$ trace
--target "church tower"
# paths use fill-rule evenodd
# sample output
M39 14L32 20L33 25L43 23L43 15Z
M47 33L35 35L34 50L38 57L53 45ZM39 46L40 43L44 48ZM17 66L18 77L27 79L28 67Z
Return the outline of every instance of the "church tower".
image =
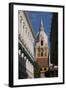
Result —
M48 38L45 32L45 27L44 29L42 18L41 21L40 29L36 38L35 47L35 59L38 64L39 64L40 68L40 73L41 77L44 77L45 75L44 76L45 72L49 71L48 70L49 59L49 55L48 42Z

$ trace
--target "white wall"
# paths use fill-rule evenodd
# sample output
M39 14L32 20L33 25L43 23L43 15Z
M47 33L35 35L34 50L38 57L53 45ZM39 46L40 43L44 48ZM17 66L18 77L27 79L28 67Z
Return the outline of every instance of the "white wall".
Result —
M12 89L7 86L8 82L8 53L9 55L8 48L8 39L9 41L8 36L8 24L9 26L8 19L8 4L10 1L14 2L12 1L16 2L14 1L19 2L25 2L26 4L26 2L30 3L34 2L32 3L43 3L41 4L45 3L44 4L50 3L48 4L54 4L52 3L57 4L62 4L63 5L64 4L66 6L65 4L66 0L1 0L0 3L0 90L8 90ZM43 86L39 87L41 86L35 87L30 87L16 88L13 89L17 90L23 90L21 89L26 90L35 90L33 89L38 90L45 90L43 89L47 90L51 90L49 89L54 90L65 90L66 86L66 84L64 85L55 85L47 86ZM66 36L65 37L66 39Z
M34 68L32 64L33 63L29 63L31 62L27 59L26 60L26 68L27 74L30 76L27 78L33 78L34 76Z
M26 46L26 47L32 55L33 57L34 53L34 47L32 42L34 42L34 40L35 40L31 31L31 29L28 23L28 21L27 21L23 11L18 11L21 13L18 14L19 18L19 32L21 39L24 43ZM22 20L21 24L20 21L20 20ZM27 31L26 33L26 29L27 27ZM24 25L24 29L23 27ZM29 32L29 36L28 34ZM20 17L21 17L21 18L20 19ZM29 43L28 44L28 42L29 42Z

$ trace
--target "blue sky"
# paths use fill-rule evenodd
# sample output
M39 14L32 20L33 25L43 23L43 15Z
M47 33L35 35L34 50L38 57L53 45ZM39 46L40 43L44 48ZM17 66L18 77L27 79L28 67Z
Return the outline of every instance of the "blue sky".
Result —
M29 11L28 14L31 21L32 26L35 33L36 35L39 31L41 21L41 17L42 18L45 30L46 33L48 37L48 41L49 40L51 28L52 17L52 13L50 12L39 12L33 11Z

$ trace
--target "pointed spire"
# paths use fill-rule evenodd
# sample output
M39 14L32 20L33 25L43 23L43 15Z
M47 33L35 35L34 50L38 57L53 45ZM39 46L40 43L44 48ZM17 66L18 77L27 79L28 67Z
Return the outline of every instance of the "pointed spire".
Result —
M43 28L43 21L41 17L41 25Z
M41 17L41 22L40 31L44 30L43 21Z

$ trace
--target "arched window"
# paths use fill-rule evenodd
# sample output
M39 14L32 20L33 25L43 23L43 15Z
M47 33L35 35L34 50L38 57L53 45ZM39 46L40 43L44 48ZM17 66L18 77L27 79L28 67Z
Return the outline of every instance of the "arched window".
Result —
M44 51L45 49L45 56L47 56L47 47L45 47Z
M41 46L43 46L43 40L41 40Z
M45 56L47 56L47 52L45 52Z
M40 47L38 47L38 52L40 52Z
M37 55L39 58L40 54L40 47L38 47L37 50Z
M41 56L43 56L43 48L41 48Z
M41 52L41 56L43 56L43 52Z

